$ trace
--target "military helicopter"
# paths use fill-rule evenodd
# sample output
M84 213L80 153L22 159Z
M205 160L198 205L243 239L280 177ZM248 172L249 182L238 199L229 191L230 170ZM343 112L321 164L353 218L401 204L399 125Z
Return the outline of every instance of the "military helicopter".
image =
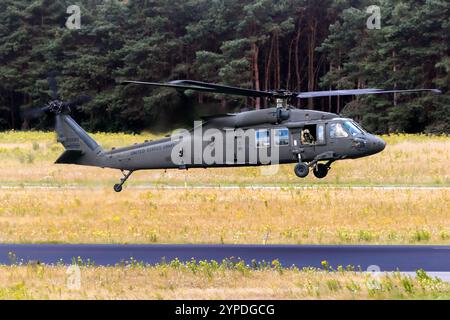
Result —
M55 114L57 139L66 149L54 163L61 164L72 164L120 169L123 175L119 182L114 185L114 191L120 192L123 185L134 171L152 169L179 169L271 165L273 161L264 161L260 151L265 150L270 155L277 154L276 164L296 163L294 171L299 178L305 178L311 169L316 178L324 178L330 169L332 163L338 160L361 158L381 152L386 144L381 138L369 133L353 120L332 113L310 110L296 109L289 103L294 99L302 99L318 97L395 93L409 93L425 91L440 93L437 89L390 90L374 89L359 89L305 92L292 92L284 90L267 91L255 90L190 80L177 80L165 83L138 81L123 81L123 85L146 85L172 88L183 92L187 90L263 98L275 100L276 106L264 109L217 115L203 118L191 131L185 132L183 136L167 137L154 141L149 141L106 151L78 125L69 114L71 107L77 106L89 100L83 97L71 102L65 102L58 99L56 81L50 76L49 83L53 100L42 108L38 109L38 113L49 112ZM209 153L214 156L214 162L201 157L213 147L214 151ZM201 129L205 134L196 134ZM214 129L213 135L206 133ZM221 134L228 139L221 139Z

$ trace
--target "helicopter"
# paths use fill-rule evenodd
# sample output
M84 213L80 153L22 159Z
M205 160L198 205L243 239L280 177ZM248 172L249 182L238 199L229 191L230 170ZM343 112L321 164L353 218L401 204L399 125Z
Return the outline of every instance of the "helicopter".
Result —
M276 102L275 106L263 109L214 115L203 118L195 124L192 130L160 139L109 150L104 150L70 115L71 109L90 100L85 97L81 97L69 102L58 100L56 81L53 76L48 79L52 100L42 108L37 109L37 113L49 112L55 115L57 140L64 146L65 150L54 163L59 164L73 164L117 169L121 170L123 176L113 188L115 192L121 192L124 184L133 172L140 170L159 169L179 169L221 167L258 166L265 165L295 163L294 172L299 178L305 178L311 170L315 177L320 179L326 177L332 163L339 160L360 158L376 154L384 150L386 143L380 138L364 130L361 125L351 119L342 117L334 113L293 108L291 100L321 97L374 94L427 92L442 93L437 89L411 89L407 90L359 89L303 92L293 92L285 90L266 91L249 89L192 80L176 80L165 83L138 81L122 81L122 85L141 85L173 88L181 92L189 90L269 99Z

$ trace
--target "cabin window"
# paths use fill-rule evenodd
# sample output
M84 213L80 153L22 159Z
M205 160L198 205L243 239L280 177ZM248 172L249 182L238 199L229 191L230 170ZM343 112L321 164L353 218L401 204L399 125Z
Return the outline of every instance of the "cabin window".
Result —
M286 128L282 128L278 129L274 129L274 142L276 146L284 146L289 145L289 130Z
M348 134L343 127L341 123L331 123L329 127L329 134L331 138L335 138L348 137Z
M269 147L270 145L270 130L268 129L259 129L255 131L256 145L258 148L265 147Z
M324 124L320 124L318 125L317 126L317 144L321 144L325 143L325 128Z
M300 133L301 143L304 145L308 145L315 144L317 140L317 138L316 125L305 125L302 129Z

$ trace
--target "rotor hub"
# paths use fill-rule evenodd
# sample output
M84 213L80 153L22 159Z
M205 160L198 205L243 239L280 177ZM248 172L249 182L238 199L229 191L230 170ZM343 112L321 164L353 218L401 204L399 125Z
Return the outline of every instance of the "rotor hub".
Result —
M64 106L65 106L63 102L59 100L54 100L50 102L49 101L48 107L50 112L57 114L61 114L64 110Z

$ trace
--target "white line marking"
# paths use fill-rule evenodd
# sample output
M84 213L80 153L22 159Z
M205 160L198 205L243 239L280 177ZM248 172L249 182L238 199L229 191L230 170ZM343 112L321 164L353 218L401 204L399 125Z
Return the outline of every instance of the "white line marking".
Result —
M437 277L438 278L445 282L450 282L450 272L436 272L430 271L430 272L425 270L428 276L432 277L433 278ZM400 272L400 274L412 276L410 277L416 277L416 272ZM388 274L389 274L389 272L385 272Z

